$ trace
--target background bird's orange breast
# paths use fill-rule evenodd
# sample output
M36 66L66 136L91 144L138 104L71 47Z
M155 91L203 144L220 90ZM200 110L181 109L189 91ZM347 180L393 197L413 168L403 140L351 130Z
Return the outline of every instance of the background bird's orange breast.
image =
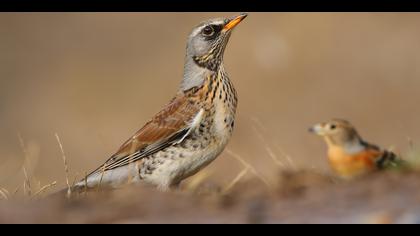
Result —
M374 150L370 150L370 149L362 151L356 154L348 154L341 148L330 148L329 153L329 161L332 168L339 176L345 178L349 178L354 177L367 172L372 171L376 169L376 160L379 155L380 157L380 151Z

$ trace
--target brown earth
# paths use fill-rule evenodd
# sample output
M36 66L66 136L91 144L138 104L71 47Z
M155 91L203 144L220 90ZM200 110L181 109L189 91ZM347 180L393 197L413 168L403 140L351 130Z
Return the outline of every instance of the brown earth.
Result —
M300 171L280 174L278 185L274 188L269 189L257 179L238 183L228 194L222 194L208 183L204 183L194 191L181 191L163 193L147 187L129 188L114 191L92 192L85 196L80 196L76 199L68 200L63 196L59 195L25 203L19 202L0 202L0 223L420 223L420 173L412 172L393 172L373 174L351 182L341 182L313 172Z

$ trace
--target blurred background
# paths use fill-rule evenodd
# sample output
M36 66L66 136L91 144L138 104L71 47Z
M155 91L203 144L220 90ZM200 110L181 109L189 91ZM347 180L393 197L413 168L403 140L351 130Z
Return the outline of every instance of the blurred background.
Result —
M100 165L128 138L173 97L182 78L186 38L192 28L202 21L210 18L233 15L237 13L0 13L0 186L10 189L22 185L24 177L22 168L24 164L31 179L42 186L56 180L60 186L65 186L65 174L62 156L55 134L59 135L66 155L71 179L78 178ZM226 68L240 96L235 132L227 149L248 162L271 182L279 168L308 168L328 173L324 142L306 131L314 123L336 117L350 120L367 140L403 153L420 141L419 109L420 93L420 14L371 13L251 13L232 35L225 56ZM229 183L244 167L227 152L225 152L205 170L211 180L223 184Z

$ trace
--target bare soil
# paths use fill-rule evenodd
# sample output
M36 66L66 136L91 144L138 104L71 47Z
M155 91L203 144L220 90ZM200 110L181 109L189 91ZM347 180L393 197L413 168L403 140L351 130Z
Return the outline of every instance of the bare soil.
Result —
M345 182L326 177L313 172L303 171L281 173L276 187L269 189L256 179L250 181L239 183L227 194L221 194L219 188L207 182L203 184L194 191L179 190L172 192L163 193L147 187L133 187L111 191L95 192L69 200L61 195L50 196L37 201L19 202L4 201L0 202L0 223L420 223L420 173L414 172L402 172L392 171L374 174L352 181Z

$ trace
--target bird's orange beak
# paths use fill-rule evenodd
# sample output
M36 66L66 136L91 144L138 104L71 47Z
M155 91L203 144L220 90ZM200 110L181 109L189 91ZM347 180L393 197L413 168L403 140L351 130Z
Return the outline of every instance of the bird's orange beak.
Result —
M247 17L247 14L245 13L241 14L240 15L235 17L226 24L223 29L225 31L231 30L232 29L240 23L243 19Z

